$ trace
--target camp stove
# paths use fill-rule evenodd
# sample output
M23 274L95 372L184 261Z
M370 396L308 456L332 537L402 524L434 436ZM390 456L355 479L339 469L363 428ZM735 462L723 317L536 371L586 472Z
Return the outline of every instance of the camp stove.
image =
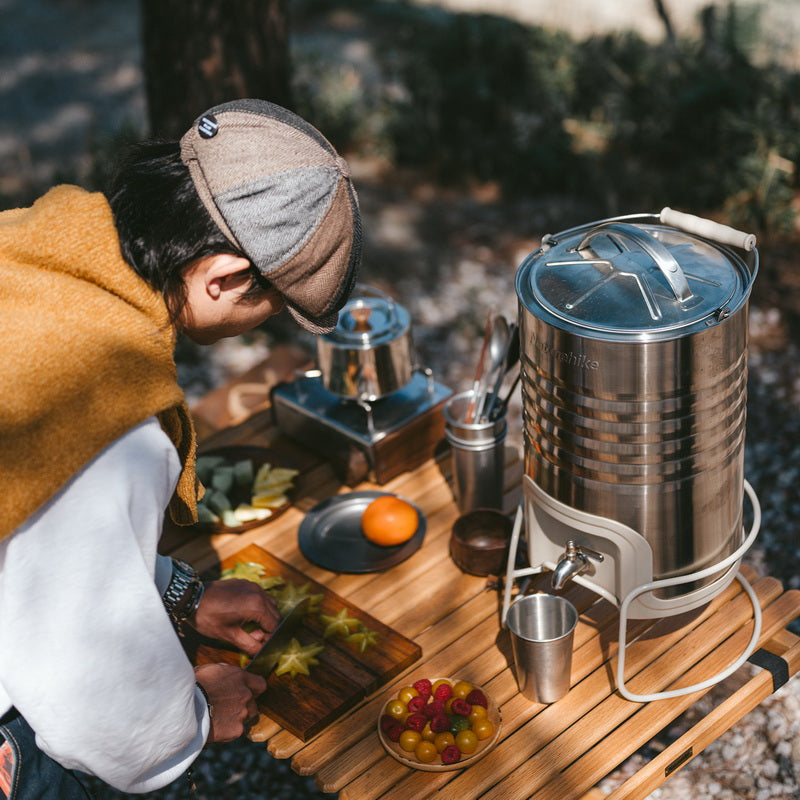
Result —
M302 373L292 382L278 385L272 392L272 403L276 426L284 433L327 457L346 484L352 486L367 478L381 484L430 458L444 435L443 403L452 391L436 381L430 368L415 365L409 313L388 295L376 288L359 284L340 314L335 330L317 339L318 369Z
M391 394L373 401L360 398L344 398L324 388L320 370L307 371L291 382L276 386L272 394L273 411L276 425L282 432L328 458L337 474L347 485L353 486L367 478L382 485L403 471L414 468L432 456L437 445L444 438L443 403L452 391L434 380L432 369L422 368L414 372L408 383Z

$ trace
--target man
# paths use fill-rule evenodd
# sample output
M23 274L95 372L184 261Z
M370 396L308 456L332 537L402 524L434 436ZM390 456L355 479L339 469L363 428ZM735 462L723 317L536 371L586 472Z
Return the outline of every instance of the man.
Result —
M158 789L184 773L207 742L229 741L243 734L265 680L225 664L193 668L180 645L185 624L253 655L278 622L272 598L249 581L218 581L203 585L191 566L156 553L165 508L179 524L196 520L195 439L172 359L176 330L203 345L253 329L285 305L302 326L315 333L330 331L353 286L360 259L360 215L346 164L317 130L291 112L264 101L242 100L217 106L200 117L179 143L149 143L138 147L120 169L107 197L67 186L55 187L31 207L0 213L0 331L6 352L0 409L3 488L0 505L0 798L55 797L65 800L87 796L75 772L93 774L122 791L141 793Z

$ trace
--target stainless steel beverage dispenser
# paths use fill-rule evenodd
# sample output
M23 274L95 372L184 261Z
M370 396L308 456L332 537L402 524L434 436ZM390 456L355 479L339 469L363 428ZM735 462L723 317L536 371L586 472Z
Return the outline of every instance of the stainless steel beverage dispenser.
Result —
M679 614L705 604L736 578L741 557L757 535L757 523L747 536L743 530L743 496L747 491L758 519L757 500L743 476L747 368L748 300L758 266L755 237L701 218L665 209L659 214L642 214L597 221L544 238L541 247L526 258L516 274L520 326L525 472L516 536L523 523L530 566L517 570L513 562L519 540L512 541L502 618L506 615L514 577L551 569L554 590L575 579L620 606L620 667L624 662L624 628L628 618L653 618ZM620 690L627 696L620 670Z

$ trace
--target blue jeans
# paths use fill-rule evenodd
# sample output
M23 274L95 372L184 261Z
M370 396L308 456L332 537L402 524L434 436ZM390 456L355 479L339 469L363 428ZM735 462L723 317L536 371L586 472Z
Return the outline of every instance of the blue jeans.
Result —
M8 773L11 792L7 795L0 787L0 798L11 800L85 800L91 796L73 773L63 767L48 756L37 747L34 732L21 715L6 715L0 724L0 771L4 762L10 762ZM6 749L6 745L10 747L10 752Z

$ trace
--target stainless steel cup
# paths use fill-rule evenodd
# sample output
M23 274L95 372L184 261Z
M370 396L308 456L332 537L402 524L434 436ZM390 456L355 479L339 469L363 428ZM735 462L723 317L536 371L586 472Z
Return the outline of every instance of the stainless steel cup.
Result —
M574 633L578 618L577 610L569 601L560 596L539 593L517 598L508 609L506 623L511 634L518 687L525 698L538 703L552 703L564 696L569 689Z
M469 423L464 422L469 403L472 397L472 390L452 395L442 408L445 418L445 436L451 447L453 471L453 486L456 503L461 513L480 508L489 508L503 510L504 480L504 445L507 429L505 409L494 420Z

